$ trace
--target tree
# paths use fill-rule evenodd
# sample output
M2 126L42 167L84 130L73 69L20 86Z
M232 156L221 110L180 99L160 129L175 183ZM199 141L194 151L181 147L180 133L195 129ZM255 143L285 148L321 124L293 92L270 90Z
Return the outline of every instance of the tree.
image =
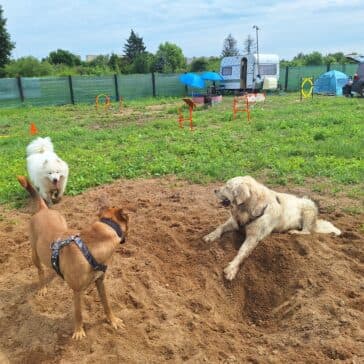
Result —
M150 72L154 58L153 54L147 52L143 52L135 57L133 62L131 71L134 73L146 73Z
M335 53L331 53L327 54L324 58L324 64L326 64L337 63L342 64L350 62L345 56L343 52L337 52Z
M217 72L219 72L220 69L221 59L220 57L214 57L212 56L208 58L208 64L206 68L207 70L211 70Z
M155 56L154 67L153 67L155 71L165 73L172 73L178 71L185 70L186 66L186 61L181 48L172 43L166 42L164 44L160 44Z
M58 49L57 50L57 51L50 52L48 57L45 60L52 64L63 64L67 65L71 67L80 65L81 61L80 57L66 50Z
M249 53L253 53L253 51L256 46L254 39L252 38L250 34L249 34L245 40L244 43L244 53L251 54Z
M89 65L94 66L99 66L104 67L109 66L110 57L107 55L97 55L93 60L89 62Z
M199 57L201 58L197 58L192 61L190 67L191 72L198 72L207 70L208 62L206 58L204 57Z
M130 64L134 60L136 56L141 54L145 52L146 48L143 41L143 38L139 37L132 29L131 33L124 46L124 49L125 57L129 60Z
M120 71L121 61L119 56L118 56L114 53L112 53L110 57L108 62L108 66L114 71L117 73L121 72Z
M296 55L291 61L282 59L280 62L280 67L290 66L295 67L299 66L318 65L324 65L336 63L342 64L351 63L356 63L345 57L343 52L330 53L324 56L319 52L316 51L309 54L305 54L301 52Z
M323 63L323 58L321 53L316 51L309 54L305 57L305 64L308 65L322 65Z
M239 51L237 48L237 41L233 38L231 34L229 34L225 39L223 44L222 57L232 56L236 56L239 55Z
M17 76L26 77L31 77L44 76L51 75L54 71L52 65L45 61L41 62L36 58L31 56L27 57L22 57L18 59L11 62L5 66L5 73L7 77L19 77Z
M7 32L6 25L6 20L3 16L3 10L1 4L0 7L0 70L2 70L6 64L10 63L10 58L11 52L15 47L15 43L11 42L9 33Z

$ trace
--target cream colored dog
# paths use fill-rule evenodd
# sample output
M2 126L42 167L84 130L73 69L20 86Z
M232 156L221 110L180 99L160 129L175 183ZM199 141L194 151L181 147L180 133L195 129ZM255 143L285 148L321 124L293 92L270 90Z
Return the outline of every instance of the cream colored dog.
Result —
M248 257L258 243L272 232L287 232L293 234L328 233L332 233L336 235L340 235L341 231L328 221L318 219L318 210L314 202L307 198L300 198L290 194L276 192L259 183L253 178L249 176L237 177L228 180L226 184L215 192L223 205L230 208L231 216L226 222L218 227L212 232L203 238L205 242L212 242L220 238L223 233L230 231L237 230L241 227L245 227L246 235L246 239L233 260L227 266L224 271L226 279L230 280L234 279L243 260Z

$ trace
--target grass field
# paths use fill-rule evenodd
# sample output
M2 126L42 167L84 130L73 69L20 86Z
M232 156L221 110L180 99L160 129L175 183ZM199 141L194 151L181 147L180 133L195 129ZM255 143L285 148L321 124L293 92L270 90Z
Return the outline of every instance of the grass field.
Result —
M30 122L35 122L41 136L51 136L56 152L70 164L70 175L66 194L75 195L89 187L107 183L118 178L145 178L172 174L180 178L201 183L218 180L222 181L237 175L251 174L273 184L305 184L308 180L316 191L329 188L332 193L344 190L352 197L361 197L364 177L364 100L333 97L318 97L300 102L298 94L289 94L281 96L269 96L266 102L255 106L252 111L252 120L248 124L244 115L233 121L231 109L232 97L224 97L224 102L206 110L201 108L194 113L196 130L191 133L187 126L180 130L177 121L177 107L183 103L180 99L148 99L127 103L120 114L115 105L112 111L96 111L93 105L85 105L49 107L29 107L0 110L0 203L24 201L25 194L18 185L15 176L26 173L25 149L31 138L28 131Z

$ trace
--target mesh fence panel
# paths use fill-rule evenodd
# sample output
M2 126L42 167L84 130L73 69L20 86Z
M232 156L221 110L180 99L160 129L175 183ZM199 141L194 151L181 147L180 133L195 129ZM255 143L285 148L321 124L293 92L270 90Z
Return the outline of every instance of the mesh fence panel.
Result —
M324 66L305 66L303 67L297 67L291 68L289 69L289 73L287 89L289 91L295 91L300 89L301 81L301 77L313 77L314 79L318 78L321 74L326 72L328 67Z
M156 92L156 96L184 96L185 94L185 87L179 80L179 78L180 74L162 74L157 73L155 74Z
M21 81L25 100L25 104L40 105L53 105L68 104L72 102L69 81L68 77L53 77L29 78L23 77ZM116 94L115 75L108 76L72 76L73 91L75 103L94 103L96 96L102 94L110 96L112 100L116 100ZM130 75L117 75L117 80L119 95L127 99L134 99L144 97L153 97L153 91L152 74L134 74ZM165 97L171 96L180 97L186 94L185 87L179 80L180 74L163 74L155 73L155 96ZM301 77L313 77L316 79L323 73L327 72L327 65L317 66L289 67L287 89L289 91L298 91L300 88L300 83ZM22 105L18 86L18 82L16 78L4 78L0 80L0 107L14 107ZM341 71L351 76L357 71L358 64L331 64L329 69ZM286 79L286 67L280 68L280 77L279 82L282 88L285 89Z
M113 75L109 76L73 76L72 79L74 97L75 103L94 103L96 96L101 95L101 94L111 96L112 100L116 100L115 80Z
M129 75L118 75L118 81L119 93L123 98L130 99L134 99L142 97L149 97L153 96L152 78L152 74L133 74Z
M356 73L358 66L357 64L345 64L343 65L342 66L342 72L343 72L349 76L353 76Z
M70 92L69 85L67 77L44 77L40 78L21 78L22 82L24 98L26 104L37 105L56 105L67 104L71 103Z
M13 78L2 78L4 79L0 79L0 107L16 107L21 105L21 102L19 90L17 83L17 79Z
M287 91L296 91L300 89L300 83L301 77L314 77L316 80L321 74L326 73L328 69L327 65L320 66L311 66L293 67L289 67L288 76ZM331 64L329 68L331 70L336 70L344 73L351 77L357 70L357 64ZM285 87L286 77L286 67L280 68L280 77L279 82L283 89Z

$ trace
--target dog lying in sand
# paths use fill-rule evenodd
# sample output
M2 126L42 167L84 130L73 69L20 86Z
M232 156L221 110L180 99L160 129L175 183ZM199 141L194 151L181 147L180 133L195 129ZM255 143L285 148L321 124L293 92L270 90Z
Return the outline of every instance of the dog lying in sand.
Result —
M202 238L206 242L212 242L220 238L223 233L230 231L237 230L241 227L245 227L246 238L235 257L228 265L224 271L226 279L233 280L237 273L240 265L250 254L260 241L273 232L287 232L293 234L332 233L336 235L340 235L341 231L328 221L318 219L318 210L314 202L307 198L300 198L290 194L276 192L259 183L253 178L249 176L231 178L224 186L214 192L223 205L230 208L231 216L225 223L219 226L212 232Z
M128 231L128 216L121 208L109 207L102 207L98 215L99 220L83 230L78 234L68 229L65 219L59 212L49 209L44 201L26 178L18 175L18 181L30 194L37 204L37 211L30 219L30 239L33 263L37 267L41 287L39 292L40 296L46 294L45 279L43 265L49 268L54 268L58 274L62 276L74 293L74 331L72 338L77 340L86 336L83 326L82 313L82 300L85 290L91 283L95 282L107 319L112 326L116 329L123 326L122 320L115 317L109 305L104 284L106 265L119 244L125 242Z

